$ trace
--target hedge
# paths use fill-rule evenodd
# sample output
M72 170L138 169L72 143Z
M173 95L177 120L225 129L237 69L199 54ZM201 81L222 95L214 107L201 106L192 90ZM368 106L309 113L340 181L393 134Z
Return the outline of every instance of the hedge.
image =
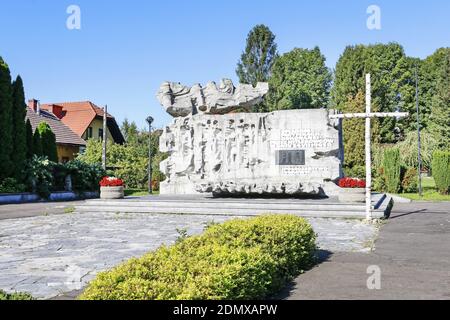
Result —
M398 148L393 148L391 149L385 149L384 154L383 164L385 179L386 187L386 191L390 193L398 193L401 189L401 164L400 153Z
M202 300L261 299L277 292L287 283L314 263L316 246L316 236L311 226L305 219L288 215L267 215L250 219L235 219L222 224L209 226L202 235L187 238L169 247L164 246L139 258L134 258L108 271L100 273L89 285L79 299L84 300Z
M450 190L450 151L435 151L433 155L432 168L432 172L438 191L442 194L449 194Z
M18 293L18 292L10 294L7 293L2 290L0 290L0 301L5 300L34 300L34 299L30 294L26 293Z

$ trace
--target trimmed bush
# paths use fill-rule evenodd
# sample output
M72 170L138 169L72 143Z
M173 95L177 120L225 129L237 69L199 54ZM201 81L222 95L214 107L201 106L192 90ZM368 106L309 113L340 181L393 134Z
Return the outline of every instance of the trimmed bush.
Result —
M450 194L450 151L435 151L433 155L432 168L432 172L438 191L442 194Z
M398 193L401 188L401 164L400 153L398 148L385 149L384 154L383 165L386 187L386 191L390 193Z
M418 171L414 168L408 168L403 171L405 171L402 178L402 192L405 193L416 193L418 189Z
M1 290L0 291L0 301L3 300L34 300L34 299L30 294L26 293L15 293L9 294Z
M170 247L163 246L154 252L149 253L138 259L132 259L106 272L100 273L79 298L84 300L200 300L259 299L267 297L282 288L287 282L313 264L316 247L315 242L316 236L308 222L302 218L286 215L269 215L250 219L232 220L219 225L210 225L202 235L187 238Z

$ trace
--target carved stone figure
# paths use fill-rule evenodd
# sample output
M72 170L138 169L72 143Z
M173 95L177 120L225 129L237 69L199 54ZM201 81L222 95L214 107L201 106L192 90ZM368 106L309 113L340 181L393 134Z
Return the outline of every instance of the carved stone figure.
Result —
M204 88L197 84L191 87L185 86L179 83L171 82L164 82L161 86L157 94L157 98L161 104L169 114L175 117L185 117L189 115L202 114L225 114L241 108L249 110L255 105L261 102L265 94L267 94L269 88L267 83L258 83L256 87L245 84L241 84L236 88L230 79L222 79L218 87L215 82L209 82Z
M324 109L290 110L267 113L236 113L220 115L214 114L197 114L175 118L172 124L165 128L160 139L160 150L169 153L169 157L161 163L161 171L168 177L161 185L161 194L179 194L214 193L218 195L267 194L306 195L333 195L336 189L334 183L341 175L341 145L337 121L329 119L329 111ZM209 105L209 112L223 110L236 103L227 104L228 100L215 94L215 106ZM226 94L238 91L231 84L224 82L217 90ZM203 92L202 98L211 101L208 94L208 85ZM177 103L175 103L177 110L186 110ZM185 95L178 96L182 99L187 99ZM176 92L187 92L183 88Z

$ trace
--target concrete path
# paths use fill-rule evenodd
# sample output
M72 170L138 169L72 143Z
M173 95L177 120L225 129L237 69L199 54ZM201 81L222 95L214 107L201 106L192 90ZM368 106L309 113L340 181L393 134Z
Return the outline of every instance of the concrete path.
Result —
M45 216L57 214L63 214L68 212L74 210L75 206L81 203L84 203L84 201L71 201L69 202L41 202L20 204L0 205L0 220L12 219L32 217L39 216Z
M325 261L296 279L293 284L282 293L280 298L303 300L306 299L450 299L450 203L425 203L416 202L409 204L395 204L391 219L381 228L379 237L375 244L375 249L371 254L353 253L336 253L324 252L323 257ZM369 290L366 285L369 275L366 270L370 266L379 266L381 273L381 290Z

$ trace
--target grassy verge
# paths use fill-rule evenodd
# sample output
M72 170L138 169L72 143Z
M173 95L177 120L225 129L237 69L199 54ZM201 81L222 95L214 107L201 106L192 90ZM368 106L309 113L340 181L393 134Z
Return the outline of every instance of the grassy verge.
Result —
M433 178L431 177L425 177L422 184L423 190L423 195L421 198L418 193L407 193L399 194L399 196L410 199L416 201L450 201L450 195L443 195L436 191L436 186Z

